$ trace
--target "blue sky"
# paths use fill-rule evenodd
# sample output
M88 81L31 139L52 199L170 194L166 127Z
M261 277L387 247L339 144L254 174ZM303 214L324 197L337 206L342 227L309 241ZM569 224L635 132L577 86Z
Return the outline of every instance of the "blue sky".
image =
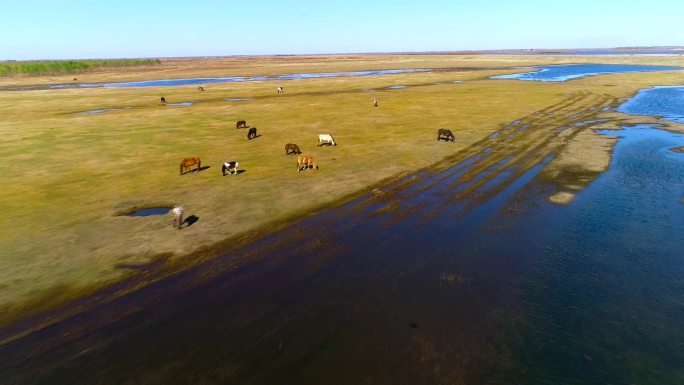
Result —
M362 52L435 51L519 48L584 48L625 46L684 45L684 0L623 1L580 0L559 2L531 0L512 1L470 0L466 1L394 0L307 1L303 0L281 1L255 0L222 1L210 0L179 1L171 0L62 1L8 0L0 3L0 60L238 55Z

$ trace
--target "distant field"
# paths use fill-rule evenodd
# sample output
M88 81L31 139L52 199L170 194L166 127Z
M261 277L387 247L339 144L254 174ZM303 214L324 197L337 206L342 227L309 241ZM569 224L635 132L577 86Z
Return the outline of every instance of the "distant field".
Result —
M43 61L0 62L0 76L19 75L38 75L68 73L74 73L92 70L127 67L148 66L161 64L160 59L110 59L108 60L65 60Z
M276 82L227 83L207 85L202 93L196 87L63 89L34 91L0 91L0 152L3 187L0 196L0 326L145 270L135 269L162 260L171 271L211 257L235 241L270 230L267 223L283 223L347 198L383 181L430 166L484 139L513 121L523 119L531 126L509 150L514 155L520 146L558 145L560 160L552 162L543 174L551 182L582 188L608 164L611 142L587 129L575 137L549 137L555 126L580 113L601 114L615 122L626 118L602 108L647 86L684 83L682 72L616 74L587 78L564 83L550 83L487 79L492 75L512 72L510 65L548 64L571 59L464 56L367 56L357 55L345 61L303 57L209 60L179 60L152 67L122 68L93 73L93 82L154 78L176 78L194 76L272 74L387 68L454 68L448 71L367 77L292 80L285 83L285 94L275 94ZM137 207L169 206L177 203L185 205L187 215L196 215L198 222L183 230L172 230L170 215L134 218L119 215ZM320 170L297 172L294 159L284 155L284 144L295 143L319 160ZM610 59L607 63L684 65L684 59L664 57ZM179 161L187 156L199 156L207 170L179 176ZM244 174L221 177L220 164L237 159ZM243 119L258 129L259 138L248 142L245 129L235 129L235 121ZM437 127L451 128L456 137L455 144L435 141ZM331 148L316 147L318 133L332 133L339 145ZM23 85L65 80L58 77L21 76ZM170 103L195 102L189 107L176 107L160 104L161 95ZM398 85L410 88L372 91ZM88 114L82 112L103 109L107 112ZM374 97L381 102L378 108L371 104Z

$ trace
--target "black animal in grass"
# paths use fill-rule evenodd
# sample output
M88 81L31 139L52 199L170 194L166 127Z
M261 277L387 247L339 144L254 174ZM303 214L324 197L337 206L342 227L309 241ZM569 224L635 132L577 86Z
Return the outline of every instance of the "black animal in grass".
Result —
M437 132L437 140L440 141L438 140L450 141L455 142L455 137L453 133L449 129L439 128Z
M247 135L248 140L249 140L253 139L257 137L257 128L255 127L251 127L248 132Z
M160 99L160 101L162 104L166 104L166 100L165 97L162 96Z
M288 155L297 155L302 153L298 145L297 144L289 143L285 145L285 154Z
M242 128L247 128L247 124L245 120L239 120L238 122L237 120L236 127L237 129Z
M202 86L198 86L197 89L198 91L202 91L203 93L204 89Z

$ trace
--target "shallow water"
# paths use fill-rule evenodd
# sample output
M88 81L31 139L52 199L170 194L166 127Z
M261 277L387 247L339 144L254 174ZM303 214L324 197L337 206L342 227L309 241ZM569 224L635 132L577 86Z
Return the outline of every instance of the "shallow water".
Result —
M274 76L236 77L211 77L197 78L175 79L167 79L129 82L95 83L61 84L48 87L58 89L65 88L92 88L96 87L117 88L144 87L161 87L195 85L202 85L214 83L246 82L261 81L282 81L302 79L328 78L341 77L360 77L407 73L422 72L432 72L428 69L398 69L394 70L380 70L366 71L344 72L320 73L303 73L286 75Z
M633 65L597 64L572 64L570 65L558 65L534 67L539 71L514 74L492 76L491 79L514 79L532 81L562 82L574 79L590 76L613 73L644 72L669 71L672 70L683 70L679 67L657 66Z
M194 104L194 102L180 102L178 103L168 103L164 104L167 106L178 107L183 107L190 106Z
M227 98L223 101L236 102L248 101L255 100L252 98Z
M328 210L226 256L39 333L0 348L0 374L11 383L139 383L350 384L354 383L587 384L678 383L684 375L684 304L683 230L684 154L674 154L666 149L684 143L683 136L641 126L605 133L620 136L609 171L599 177L568 206L553 206L544 199L553 190L534 178L551 157L507 183L511 172L492 173L511 158L504 158L469 181L461 178L495 151L484 151L442 171L419 173L334 209ZM243 258L254 261L235 271L220 273L229 261ZM53 337L60 341L67 335L74 339L51 350L41 347ZM461 199L454 196L488 177L488 181ZM102 320L107 320L104 327L88 329ZM111 317L126 308L123 318Z
M142 217L160 215L166 215L172 209L168 207L155 207L153 208L147 208L139 210L136 211L126 215L136 217Z
M641 115L650 115L662 117L665 120L681 123L684 123L684 86L666 86L664 87L656 87L639 91L635 97L630 99L618 107L617 111L628 114Z
M76 114L86 114L86 115L103 113L113 111L120 110L125 109L123 110L132 109L132 107L128 107L118 108L109 108L97 109L79 112Z

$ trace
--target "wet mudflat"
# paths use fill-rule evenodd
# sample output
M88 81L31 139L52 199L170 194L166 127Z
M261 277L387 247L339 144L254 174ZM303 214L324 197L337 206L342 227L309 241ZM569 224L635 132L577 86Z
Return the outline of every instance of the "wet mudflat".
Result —
M1 347L0 378L11 384L122 384L212 383L287 384L413 383L418 384L490 383L497 384L676 383L684 377L682 274L684 157L667 149L684 144L682 136L643 126L610 133L623 136L616 148L610 170L581 192L570 206L552 206L545 198L553 189L534 178L569 138L591 127L600 108L615 102L600 95L576 94L566 101L521 118L435 167L376 190L345 205L321 213L237 251ZM235 258L249 261L236 270L226 268Z

